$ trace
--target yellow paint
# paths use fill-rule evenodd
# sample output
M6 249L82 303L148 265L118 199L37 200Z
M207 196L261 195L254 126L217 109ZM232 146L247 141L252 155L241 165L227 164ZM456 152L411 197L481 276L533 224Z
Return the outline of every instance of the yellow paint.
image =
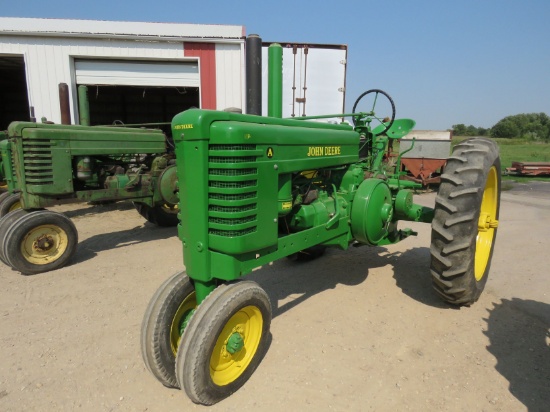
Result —
M21 209L22 207L20 202L19 201L15 202L9 209L8 212L15 211L13 210Z
M183 321L185 316L192 310L196 308L197 305L195 292L192 292L185 298L178 308L175 315L172 320L170 327L170 342L172 353L176 356L179 345L181 341L181 330L180 326Z
M292 209L292 202L283 202L282 205L282 210L287 210Z
M45 265L55 261L61 257L68 247L68 236L66 232L57 225L49 224L36 227L30 230L22 241L20 247L22 257L32 264L39 265Z
M221 386L227 385L237 380L247 368L255 355L262 337L263 321L263 317L258 307L254 306L246 306L233 315L228 321L218 337L210 359L210 375L214 384ZM240 333L244 341L243 349L231 355L226 349L227 342L234 333Z
M478 282L483 278L489 260L494 239L495 231L498 226L497 214L498 202L498 181L496 168L493 166L489 171L488 176L483 195L480 211L480 216L478 222L478 232L476 240L475 267L475 277Z
M193 129L193 124L179 124L181 125L176 125L175 124L174 129L178 130L189 129Z
M165 212L173 214L177 214L179 210L179 205L174 205L173 207L165 203L165 204L162 205L162 208Z
M303 176L308 179L312 179L316 177L317 177L317 170L310 170L308 171L304 171L300 174Z
M308 149L307 156L310 157L333 156L342 154L341 153L341 146L310 146Z

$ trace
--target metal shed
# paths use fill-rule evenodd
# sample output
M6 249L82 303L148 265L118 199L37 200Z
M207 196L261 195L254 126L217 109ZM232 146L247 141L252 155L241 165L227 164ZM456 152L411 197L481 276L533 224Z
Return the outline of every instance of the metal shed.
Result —
M5 128L10 121L44 117L51 121L60 122L61 118L58 85L65 82L68 86L72 123L79 123L77 86L89 85L90 108L96 123L110 123L116 120L129 122L170 121L174 114L191 106L213 109L243 106L243 71L245 30L243 26L101 21L22 18L2 18L0 20L0 72L2 79L0 129Z
M80 124L78 86L88 86L91 124L170 122L174 115L190 107L221 110L232 107L246 111L245 60L245 27L238 25L217 25L22 18L0 17L0 130L5 129L12 120L46 120L60 123L69 116L69 123ZM325 45L282 42L284 49L284 117L333 113L341 113L344 109L347 54L347 45ZM63 83L67 85L69 115L62 109L59 87ZM262 87L266 88L267 64L264 63ZM267 59L266 52L269 42L263 42L263 59Z

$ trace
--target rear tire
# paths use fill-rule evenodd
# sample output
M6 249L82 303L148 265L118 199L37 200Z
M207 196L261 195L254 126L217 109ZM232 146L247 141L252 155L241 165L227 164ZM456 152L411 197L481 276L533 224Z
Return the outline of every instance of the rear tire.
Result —
M149 222L162 227L170 227L177 226L179 222L177 214L178 210L177 207L171 208L166 205L166 206L157 205L152 207L144 203L140 203L134 202L134 205L139 214L145 218Z
M474 138L465 141L454 147L452 156L448 159L436 199L432 229L431 252L431 272L434 289L448 302L457 305L469 305L477 301L484 288L487 281L497 230L499 213L501 181L499 152L496 143L488 139Z

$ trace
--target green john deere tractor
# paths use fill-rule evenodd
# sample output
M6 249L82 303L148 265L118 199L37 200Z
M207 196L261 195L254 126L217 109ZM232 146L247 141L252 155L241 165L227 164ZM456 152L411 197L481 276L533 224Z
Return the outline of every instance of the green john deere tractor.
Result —
M167 138L161 130L132 127L110 127L65 125L25 122L12 122L9 126L6 139L0 142L3 167L8 191L0 195L0 260L23 274L34 274L56 269L65 265L75 252L78 240L77 231L72 221L64 214L44 209L54 205L75 202L98 202L128 200L133 201L138 212L148 221L161 226L177 226L177 194L175 156L173 152L168 150Z
M478 299L487 280L498 223L500 196L500 163L497 145L489 139L474 138L457 145L447 163L433 209L414 204L412 190L416 184L402 181L399 174L386 170L384 159L391 141L405 135L416 123L409 119L395 119L395 107L387 93L375 89L360 95L352 113L296 119L277 118L278 108L269 108L270 117L201 110L188 110L174 117L172 127L176 148L180 216L182 224L178 226L186 269L166 280L152 298L144 316L141 335L142 355L147 368L165 386L182 388L195 403L214 404L239 389L253 373L266 352L272 314L269 297L257 283L241 279L254 269L281 258L303 254L319 255L327 247L374 246L393 244L415 233L411 230L398 228L398 221L426 222L432 224L431 269L434 289L447 301L456 305L470 305ZM320 123L316 119L335 116L351 118L353 125ZM362 98L374 101L367 111L355 111ZM390 111L382 113L377 109L381 99L390 100Z

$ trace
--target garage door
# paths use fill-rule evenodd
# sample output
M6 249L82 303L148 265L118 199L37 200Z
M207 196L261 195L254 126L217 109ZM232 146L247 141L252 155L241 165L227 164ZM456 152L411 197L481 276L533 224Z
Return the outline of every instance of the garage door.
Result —
M111 60L88 60L80 59L75 61L76 83L80 85L115 85L138 86L167 86L190 87L200 87L199 74L197 61L180 61L174 62Z

